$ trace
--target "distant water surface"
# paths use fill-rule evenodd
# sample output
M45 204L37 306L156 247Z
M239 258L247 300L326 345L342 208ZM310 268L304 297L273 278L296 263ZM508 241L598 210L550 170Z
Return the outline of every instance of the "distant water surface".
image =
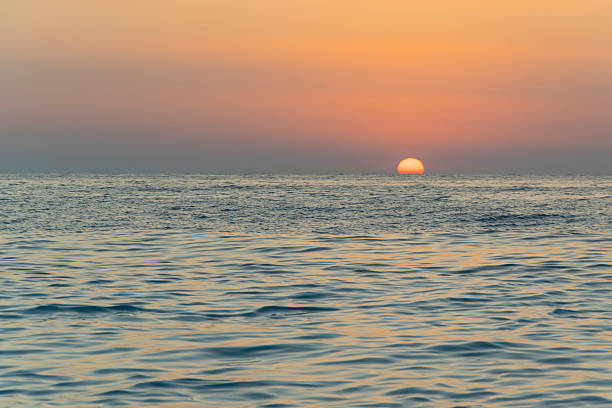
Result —
M571 407L612 406L612 177L476 176L280 176L0 175L0 406L15 407L89 406L248 407Z

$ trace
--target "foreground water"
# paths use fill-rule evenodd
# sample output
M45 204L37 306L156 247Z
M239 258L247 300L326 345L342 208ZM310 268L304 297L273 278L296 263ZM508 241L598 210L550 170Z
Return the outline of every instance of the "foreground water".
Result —
M3 175L0 182L0 406L23 407L107 405L193 407L396 407L583 407L612 405L612 177L386 176L32 176Z

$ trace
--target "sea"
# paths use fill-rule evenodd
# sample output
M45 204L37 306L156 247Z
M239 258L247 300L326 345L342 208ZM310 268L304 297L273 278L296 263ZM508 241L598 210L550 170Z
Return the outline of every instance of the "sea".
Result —
M496 407L612 407L612 176L452 175L182 175L0 174L0 407Z

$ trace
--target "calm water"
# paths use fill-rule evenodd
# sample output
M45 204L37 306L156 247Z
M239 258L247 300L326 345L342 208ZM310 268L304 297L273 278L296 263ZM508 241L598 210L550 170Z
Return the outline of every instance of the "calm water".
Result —
M124 405L134 407L405 407L580 407L612 405L612 177L374 176L33 176L2 175L0 185L0 406L19 407Z

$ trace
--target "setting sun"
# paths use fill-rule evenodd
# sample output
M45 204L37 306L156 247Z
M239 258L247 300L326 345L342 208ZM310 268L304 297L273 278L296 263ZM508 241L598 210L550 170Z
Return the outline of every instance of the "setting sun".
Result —
M424 170L424 166L422 162L415 158L407 158L399 162L397 169L398 174L422 174Z

